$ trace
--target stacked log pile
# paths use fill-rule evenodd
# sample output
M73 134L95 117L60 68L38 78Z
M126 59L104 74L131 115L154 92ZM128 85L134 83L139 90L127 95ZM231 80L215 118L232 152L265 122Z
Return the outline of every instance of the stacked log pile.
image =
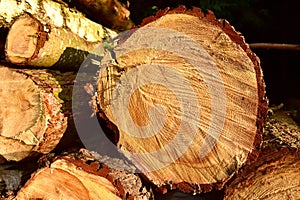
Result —
M249 198L279 198L290 197L298 199L300 182L291 178L299 175L299 154L295 151L299 146L299 127L288 122L278 122L275 115L267 121L265 135L263 133L268 106L259 58L252 52L242 36L225 20L217 20L212 12L203 13L198 7L187 11L183 6L173 10L166 9L144 20L138 28L122 33L117 31L129 29L133 26L126 6L116 1L73 1L74 5L81 5L92 14L102 9L101 19L91 21L69 4L58 1L7 1L0 1L1 56L0 75L0 192L5 199L154 199L173 190L177 190L191 195L226 190L224 199ZM95 121L101 125L100 132L92 127ZM287 185L283 188L277 183L285 181ZM294 131L283 132L292 125ZM107 149L107 140L114 148ZM259 186L264 181L264 187Z

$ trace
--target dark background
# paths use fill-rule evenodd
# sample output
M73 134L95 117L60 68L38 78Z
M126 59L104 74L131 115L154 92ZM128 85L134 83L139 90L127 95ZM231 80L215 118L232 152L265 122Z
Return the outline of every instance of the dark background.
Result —
M154 0L130 0L130 5L131 17L135 24L140 24L143 18L155 14L156 10L168 7L174 8L180 5L184 5L188 8L195 6L202 8L203 12L207 9L213 10L217 18L227 19L235 29L243 34L247 43L255 43L259 42L270 43L277 43L300 44L300 14L297 0L229 0L178 0L172 1ZM259 49L253 49L260 59L267 87L267 95L270 101L270 105L282 103L292 98L300 99L300 51L296 51Z

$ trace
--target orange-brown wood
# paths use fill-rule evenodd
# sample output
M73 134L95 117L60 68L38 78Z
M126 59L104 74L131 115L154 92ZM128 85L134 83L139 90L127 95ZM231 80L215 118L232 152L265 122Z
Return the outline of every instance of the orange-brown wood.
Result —
M19 161L29 156L35 155L37 153L48 153L54 149L62 137L67 127L67 118L61 110L62 105L62 101L58 96L62 89L55 78L49 73L45 71L16 70L0 65L0 101L2 106L0 108L0 154L6 161Z
M228 187L226 190L225 200L242 199L268 199L272 200L289 199L300 199L300 178L299 180L300 172L299 170L300 166L300 154L295 149L281 148L277 149L273 147L264 150L256 162L251 165L247 166L238 176Z
M129 173L114 170L103 164L100 164L87 150L83 149L78 153L74 153L63 156L56 157L46 162L51 162L51 164L42 168L35 172L18 193L16 197L18 199L34 199L38 198L47 199L80 199L84 200L89 199L93 200L120 199L151 199L152 193L142 184L141 180L137 175Z
M154 17L144 20L143 26L129 34L114 50L115 59L111 53L101 61L98 85L98 100L101 111L117 128L118 141L114 141L125 155L142 171L147 178L158 187L173 189L178 188L182 191L199 193L209 191L214 187L222 188L225 182L243 165L256 158L261 140L261 133L267 110L267 100L265 96L265 87L259 61L255 54L251 52L243 37L225 20L217 20L210 11L206 16L199 10L186 11L181 7L172 11L165 10L160 12Z

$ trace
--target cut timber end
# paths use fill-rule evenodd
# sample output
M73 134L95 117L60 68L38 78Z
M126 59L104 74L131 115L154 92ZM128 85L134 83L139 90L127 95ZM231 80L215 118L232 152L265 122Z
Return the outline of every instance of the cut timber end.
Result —
M0 70L1 82L0 80L1 104L0 110L1 116L1 136L8 137L17 137L20 135L14 135L17 133L21 133L25 130L29 130L37 124L41 127L45 127L46 119L40 118L45 114L44 112L45 108L41 101L42 97L39 89L30 79L26 79L26 77L22 74L15 72L4 67L1 67ZM42 137L39 135L33 135L30 137L26 137L23 142L29 144L36 144L35 140Z
M16 197L18 199L36 199L40 198L45 199L59 199L63 198L80 199L84 200L85 199L122 199L117 196L118 192L117 190L107 178L88 173L70 162L66 160L61 159L56 161L52 164L50 168L46 167L41 169L35 173L33 177L26 183L18 193Z
M42 20L39 20L32 15L24 14L16 18L8 33L6 40L5 52L7 58L11 63L19 65L27 65L39 67L55 67L76 69L84 61L85 57L89 52L93 52L98 45L98 42L90 42L69 30L61 27L56 27L54 24L48 23Z
M143 185L141 179L136 174L132 174L111 169L95 160L87 150L81 149L81 153L76 153L54 158L54 162L47 160L47 162L53 162L49 167L45 167L40 169L31 176L31 177L18 193L16 197L18 199L79 199L84 200L88 199L93 200L102 200L110 199L108 200L127 199L152 199L153 194Z
M7 160L19 161L36 152L43 153L49 153L58 143L63 134L66 129L67 123L66 117L60 112L61 104L52 93L47 92L45 81L38 83L32 80L30 76L25 75L24 70L14 70L0 65L0 100L1 104L0 111L0 155L4 157Z
M268 199L272 200L293 199L300 199L300 157L300 153L290 149L284 148L278 149L270 148L268 149L264 149L259 157L256 162L251 165L245 167L245 169L238 176L226 189L225 200L253 199Z
M253 54L244 40L227 22L222 23L214 19L211 14L206 17L199 14L192 15L184 13L170 13L166 12L159 18L134 31L125 41L115 48L116 62L109 64L104 57L100 71L98 86L98 100L103 113L118 129L119 140L115 141L124 153L145 175L150 181L159 187L178 188L183 191L200 193L210 191L214 186L220 189L229 178L242 166L248 161L254 159L261 141L261 133L267 110L267 101L265 97L265 87L258 58Z
M10 29L9 33L7 37L6 50L6 54L9 60L14 63L21 63L21 64L26 62L33 57L35 53L38 53L38 43L41 43L41 41L39 38L42 31L40 30L43 26L39 21L34 18L28 15L24 15L17 19ZM43 42L45 42L46 38L44 38Z
M265 125L263 137L263 142L260 154L257 160L249 165L247 165L240 170L236 177L225 189L225 200L242 199L268 199L272 200L293 199L300 199L300 154L299 150L300 146L300 127L293 120L289 110L288 111L275 107L270 109L272 110L272 115L268 117Z

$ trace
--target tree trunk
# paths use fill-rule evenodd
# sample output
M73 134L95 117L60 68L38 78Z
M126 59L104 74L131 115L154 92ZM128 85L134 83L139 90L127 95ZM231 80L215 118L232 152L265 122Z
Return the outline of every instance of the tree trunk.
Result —
M70 154L66 156L56 157L49 167L45 167L38 170L22 188L18 193L16 197L18 199L39 199L41 198L46 200L55 199L80 199L84 200L89 199L93 200L110 199L148 199L153 195L142 184L141 179L136 175L118 171L111 169L95 160L84 148L79 154Z
M144 20L142 27L119 37L119 43L113 50L109 50L101 61L97 94L100 112L99 116L106 121L113 133L114 142L124 154L145 176L149 180L164 192L170 189L180 189L181 191L198 193L211 191L214 187L220 189L245 163L256 159L261 141L262 129L267 111L267 100L265 96L265 88L259 60L251 51L241 35L225 20L216 20L211 11L205 16L200 10L195 8L191 11L185 11L184 7L171 11L165 10L160 12L155 16Z
M65 113L61 110L63 101L59 97L62 91L62 87L58 81L63 81L54 78L49 72L36 70L18 70L1 66L0 69L0 89L0 100L1 104L0 113L0 155L7 160L19 161L35 153L48 153L55 148L62 137L67 127L67 119L70 115L65 111Z

